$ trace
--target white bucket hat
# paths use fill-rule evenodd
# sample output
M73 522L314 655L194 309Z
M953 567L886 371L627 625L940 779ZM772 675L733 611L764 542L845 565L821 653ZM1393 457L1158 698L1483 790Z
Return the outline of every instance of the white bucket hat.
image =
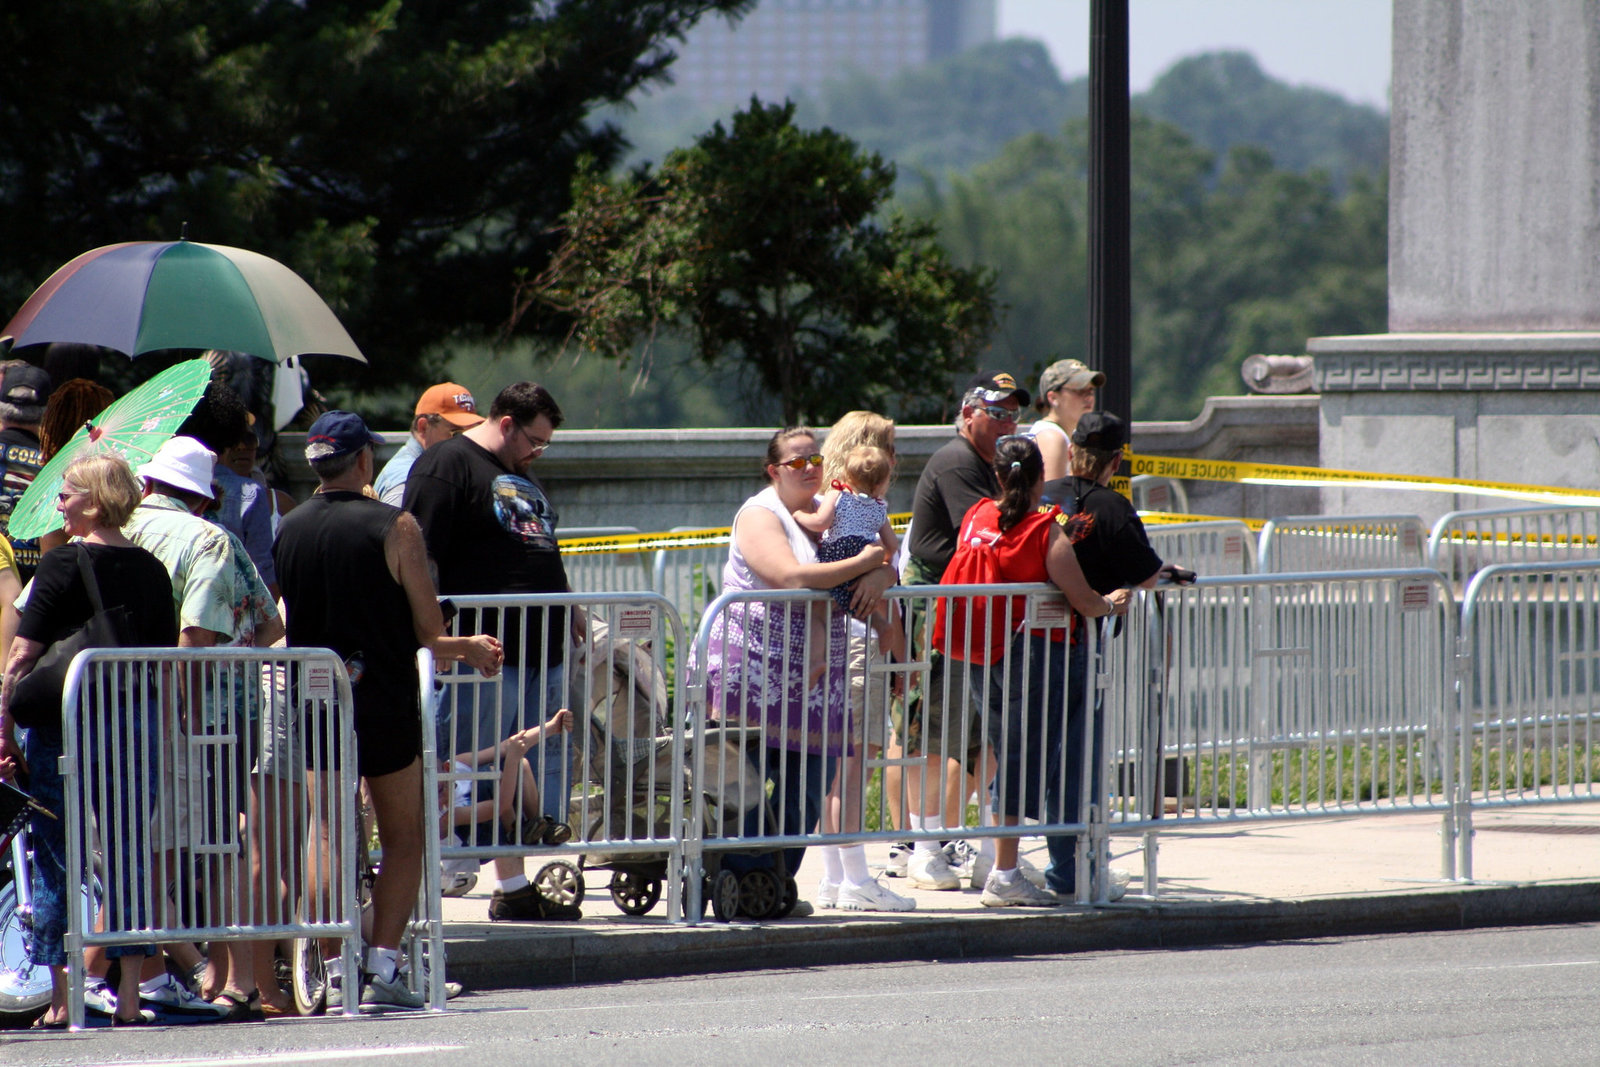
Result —
M154 480L210 499L214 496L212 482L216 455L194 438L179 436L171 438L159 447L156 453L138 472L139 477Z

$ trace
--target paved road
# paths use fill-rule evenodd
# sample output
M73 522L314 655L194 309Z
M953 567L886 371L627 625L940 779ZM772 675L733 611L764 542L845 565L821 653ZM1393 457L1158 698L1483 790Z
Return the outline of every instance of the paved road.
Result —
M458 1067L462 1064L628 1064L941 1063L1238 1064L1382 1064L1592 1062L1600 1037L1593 991L1600 982L1600 924L1354 938L1184 951L1105 952L1066 956L755 972L607 985L489 993L465 997L445 1017L415 1014L89 1034L0 1039L0 1061L9 1065L314 1063L328 1066L384 1060L386 1067Z

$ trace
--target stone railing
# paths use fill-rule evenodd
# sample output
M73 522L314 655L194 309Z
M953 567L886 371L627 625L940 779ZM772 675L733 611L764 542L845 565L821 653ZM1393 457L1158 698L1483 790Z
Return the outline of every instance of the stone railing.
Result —
M743 429L609 430L560 430L551 449L536 462L535 469L559 511L562 527L631 526L644 530L727 525L740 501L762 488L761 461L771 428ZM1133 449L1145 454L1316 465L1318 450L1317 396L1284 397L1229 397L1209 399L1199 417L1189 422L1139 422L1134 424ZM1317 511L1318 491L1192 482L1188 488L1192 509L1208 514L1265 516ZM909 511L917 478L930 455L953 435L951 426L900 426L895 440L899 466L889 499L893 511ZM304 433L281 434L278 447L294 479L290 492L302 499L314 485L303 460ZM404 441L404 432L387 433L380 463Z

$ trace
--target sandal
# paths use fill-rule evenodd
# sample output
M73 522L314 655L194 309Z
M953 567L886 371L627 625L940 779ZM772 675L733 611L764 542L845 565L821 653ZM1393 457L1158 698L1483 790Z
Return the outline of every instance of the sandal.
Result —
M42 1014L33 1021L29 1028L35 1030L65 1030L68 1026L68 1020L64 1018L60 1020L51 1022L46 1022L46 1015Z
M247 1022L262 1021L264 1017L258 993L245 994L239 991L224 989L210 1002L216 1004L227 1004L228 1012L217 1021L223 1022Z

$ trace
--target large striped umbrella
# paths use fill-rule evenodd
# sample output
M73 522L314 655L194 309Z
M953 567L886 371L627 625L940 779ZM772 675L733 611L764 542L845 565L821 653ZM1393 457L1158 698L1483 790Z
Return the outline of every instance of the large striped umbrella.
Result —
M102 246L78 256L56 271L26 302L0 333L13 336L15 348L54 342L99 345L132 356L165 349L213 349L243 352L278 363L298 355L340 355L366 362L357 346L324 301L299 275L270 257L239 248L178 240L174 242L132 242Z

